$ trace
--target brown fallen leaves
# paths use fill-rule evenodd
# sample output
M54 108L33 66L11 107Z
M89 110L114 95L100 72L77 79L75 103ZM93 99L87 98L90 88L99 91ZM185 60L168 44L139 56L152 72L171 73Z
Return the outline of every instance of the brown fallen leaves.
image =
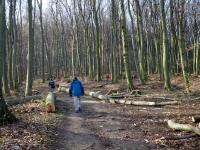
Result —
M54 113L49 114L45 112L44 111L45 104L42 102L33 101L33 102L28 103L14 106L12 109L14 114L15 114L20 121L15 124L10 125L6 126L0 127L0 149L5 150L45 150L49 149L48 146L51 142L52 138L56 133L54 131L55 127L58 123L60 120L62 116L62 114L52 114Z

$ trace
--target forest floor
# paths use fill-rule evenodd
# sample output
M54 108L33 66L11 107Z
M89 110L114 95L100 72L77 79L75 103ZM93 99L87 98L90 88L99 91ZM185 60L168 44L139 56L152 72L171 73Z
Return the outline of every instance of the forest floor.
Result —
M112 104L97 100L87 96L82 97L82 113L75 113L74 111L72 98L66 93L57 93L56 112L54 113L45 113L45 102L37 100L14 106L11 109L21 121L11 125L0 127L0 149L5 150L21 150L25 149L46 150L99 150L107 149L114 150L128 150L139 149L143 150L148 149L180 149L184 150L193 149L200 149L200 137L189 132L181 131L174 131L167 126L167 120L173 119L178 123L187 123L197 127L197 124L191 122L191 118L193 115L200 114L200 100L190 100L200 96L200 78L193 76L190 77L191 93L190 98L184 94L184 83L181 76L177 76L172 79L173 91L164 91L162 82L158 81L159 77L157 75L153 75L145 85L140 85L138 79L134 85L143 95L139 97L132 97L135 101L139 100L148 101L167 101L164 99L158 99L144 98L148 95L149 97L156 96L180 100L182 102L177 105L168 105L160 107L156 106L138 106L118 104ZM117 91L127 93L126 88L126 82L124 81L114 84L103 82L98 83L91 81L83 80L86 90L95 91L101 91L104 95L111 89L116 89ZM34 83L34 91L37 93L47 93L48 91L47 84L43 84L38 81ZM59 84L65 84L67 87L66 81L58 81Z

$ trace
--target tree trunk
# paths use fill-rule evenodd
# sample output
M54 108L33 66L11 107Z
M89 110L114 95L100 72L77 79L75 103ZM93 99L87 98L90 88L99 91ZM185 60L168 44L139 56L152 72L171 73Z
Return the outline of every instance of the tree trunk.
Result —
M124 4L124 0L121 0L121 7L122 15L121 13L122 28L121 26L122 30L121 28L122 32L122 42L124 53L124 57L123 55L125 67L126 78L129 92L130 91L133 90L133 83L130 71L128 56L128 51L126 37L126 20L125 11Z
M41 44L42 58L42 81L44 84L45 80L45 62L43 61L45 61L44 46L44 36L43 23L42 14L42 10L43 6L42 8L43 4L42 6L42 0L40 0L40 4L38 0L37 3L38 1L38 5L40 13L39 19L40 21L40 26L42 39Z
M18 41L18 35L17 31L16 16L16 1L14 1L13 4L13 10L14 8L13 12L12 17L13 15L13 31L12 29L13 33L13 44L12 49L13 47L12 54L12 80L15 91L18 87L17 74L17 51L18 45L17 47Z
M140 79L142 84L145 83L146 79L147 81L147 70L145 66L146 66L145 57L145 49L144 40L145 42L144 38L143 25L142 12L140 7L139 0L135 0L136 6L136 11L138 30L139 46L139 65Z
M25 94L26 96L31 95L32 95L32 91L33 75L33 64L34 48L34 38L33 31L32 16L32 0L28 0L28 7L29 29L29 39L28 44L29 42L28 49L28 55L27 59L28 57L27 72L26 85L26 89Z
M2 40L5 40L5 41L2 42L5 43L5 48L3 48L3 75L2 79L3 85L3 92L5 96L10 96L10 91L8 85L8 76L7 78L8 74L7 71L8 71L7 56L6 44L6 38L7 40L6 36L6 33L4 33L5 35L5 39ZM5 32L7 32L6 28L5 27Z
M170 73L169 68L169 58L168 43L167 33L166 20L165 8L165 4L164 0L160 0L160 8L161 12L162 26L163 42L163 63L164 79L164 88L168 90L172 89L171 88L170 78L169 71Z
M92 3L93 7L93 11L94 21L96 29L96 60L97 76L97 81L100 81L101 79L101 66L100 59L101 61L100 56L100 32L99 25L98 14L98 10L96 8L96 0L93 0L93 5Z
M5 9L5 0L0 0L0 79L2 78L3 59L4 55L3 57L3 53L5 50L6 47L5 44L6 35L5 37L6 26ZM0 125L4 125L10 123L11 123L17 120L10 112L7 107L7 106L3 97L2 90L2 83L1 81L3 80L0 80Z
M170 19L171 35L171 50L172 56L171 60L172 58L172 62L171 64L173 68L172 69L174 70L172 70L174 74L176 72L176 68L177 62L176 64L177 54L177 37L175 28L174 19L174 12L175 8L174 10L175 5L175 1L174 0L170 0Z
M185 34L184 21L184 10L185 0L181 0L179 16L179 36L178 40L179 50L181 62L182 71L185 84L185 90L188 95L190 92L189 82L188 75L185 68L184 60L183 55L183 51L185 51L185 41L184 36L185 36L184 32Z
M115 0L112 0L112 57L113 55L112 64L113 64L112 79L115 82L117 82L119 73L116 71L118 71L117 67L118 69L117 60L117 49L118 51L117 46L117 22L116 24L117 20L117 13L118 13L117 9L117 5Z
M132 48L134 59L134 65L136 69L137 72L138 70L138 60L136 56L138 56L137 52L136 51L135 45L134 32L135 34L134 27L134 21L131 11L130 6L131 8L130 4L131 6L130 1L131 0L128 0L128 10L131 21L131 34L132 32L131 36L131 40Z
M9 64L8 64L9 66L8 71L9 77L9 81L10 89L13 89L13 80L12 76L13 78L12 73L13 75L12 70L12 64L13 64L12 62L13 58L12 60L13 52L13 0L10 0L9 13L9 23L8 38L8 50L9 60Z

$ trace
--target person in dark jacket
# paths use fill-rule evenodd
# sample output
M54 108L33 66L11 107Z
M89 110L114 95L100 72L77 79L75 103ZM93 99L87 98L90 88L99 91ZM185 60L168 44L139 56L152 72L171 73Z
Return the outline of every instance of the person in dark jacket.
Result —
M52 79L51 78L48 85L52 93L55 89L55 81Z
M70 85L69 94L72 98L72 95L74 99L74 103L75 111L76 113L81 112L81 106L80 97L84 95L84 88L82 82L80 80L79 81L77 77L74 77L74 79Z

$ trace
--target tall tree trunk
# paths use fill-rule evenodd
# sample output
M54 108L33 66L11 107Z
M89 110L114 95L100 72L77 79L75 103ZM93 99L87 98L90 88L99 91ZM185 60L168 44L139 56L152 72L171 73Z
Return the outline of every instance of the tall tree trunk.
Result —
M200 73L199 66L199 32L200 34L199 27L197 21L197 15L198 15L196 11L194 13L194 25L193 29L194 35L194 45L193 60L193 70L196 75L198 75Z
M97 81L100 81L101 79L101 66L100 59L101 61L100 56L100 33L99 24L98 15L98 11L96 7L96 0L93 0L93 14L96 30L96 60L97 76Z
M171 60L172 58L172 62L171 64L173 68L172 69L172 70L175 74L176 70L176 68L177 62L176 64L177 54L176 56L177 52L177 37L175 28L174 19L174 12L175 2L174 0L170 0L170 19L171 35L171 50L172 56Z
M139 66L140 78L142 85L147 79L147 70L145 66L146 66L145 55L145 51L144 38L143 25L142 12L140 7L139 0L135 0L136 5L137 23L138 27L139 43Z
M32 95L32 91L33 75L33 64L34 48L34 39L33 30L32 15L32 0L28 0L28 8L29 28L29 32L28 47L28 55L27 59L28 57L27 72L26 85L26 89L25 94L26 96L31 95Z
M2 42L5 43L5 48L3 48L3 75L2 79L3 85L3 91L4 95L9 96L10 96L10 91L8 85L8 79L7 74L8 76L7 72L8 70L7 57L6 42L7 37L6 39L6 33L4 33L5 35L5 39L2 40L6 40ZM3 32L7 32L7 31L5 26L5 31Z
M124 0L121 0L121 9L122 13L121 16L122 28L121 26L122 30L122 43L124 52L123 57L124 55L124 61L126 76L127 81L128 89L130 92L133 88L133 84L132 77L130 71L128 56L127 40L126 39L126 18L125 13Z
M169 56L168 41L167 34L166 19L165 9L163 8L165 8L165 4L164 0L160 0L161 17L162 21L162 27L163 43L162 41L163 45L163 64L164 80L164 88L168 90L170 90L171 86L170 80L169 69Z
M40 0L40 4L38 0L37 0L40 13L39 19L40 21L40 27L42 39L41 44L42 58L42 80L43 84L45 81L45 61L44 46L44 35L43 24L42 13L43 9L42 11L43 6L42 8L43 4L42 6L42 0Z
M76 74L75 73L75 59L74 46L75 37L74 36L74 30L72 34L71 47L71 69L72 67L71 71L74 78Z
M112 61L113 65L111 66L113 66L112 79L115 82L117 82L119 73L116 71L118 71L117 67L118 69L117 60L117 49L118 51L117 46L117 22L116 24L117 20L117 13L118 13L117 9L117 5L115 0L112 0L112 57L113 55L112 59L113 57Z
M5 44L6 35L5 37L6 26L5 11L5 0L0 0L0 79L2 78L3 64L3 59L4 55L3 54L5 50L6 47ZM0 125L4 125L9 123L13 123L11 122L18 120L9 112L11 111L9 111L4 99L2 92L2 80L0 80Z
M128 11L131 21L131 34L132 32L131 36L131 40L132 48L134 59L134 65L136 69L136 71L140 71L138 69L138 60L136 56L138 55L136 51L135 45L134 32L135 34L134 27L134 20L131 12L131 8L129 7L131 7L130 0L128 0Z
M17 31L16 16L16 1L14 1L13 4L13 10L14 8L13 12L12 17L13 15L13 31L12 29L13 33L13 44L12 49L13 47L12 54L12 77L14 89L17 89L18 88L17 73L17 51L18 45L17 47L18 41L18 35Z
M9 61L9 65L8 63L9 67L8 73L9 75L9 81L10 89L13 89L13 85L12 66L13 63L12 62L13 58L12 60L13 52L13 0L10 0L9 13L9 24L8 39L9 39L8 42L8 49Z
M184 12L185 0L181 0L180 5L179 3L180 7L179 18L178 17L179 21L178 19L179 23L179 37L178 39L179 49L181 64L183 76L185 84L185 90L188 95L190 93L189 84L188 74L187 74L184 62L183 53L185 50L185 34L184 19Z

